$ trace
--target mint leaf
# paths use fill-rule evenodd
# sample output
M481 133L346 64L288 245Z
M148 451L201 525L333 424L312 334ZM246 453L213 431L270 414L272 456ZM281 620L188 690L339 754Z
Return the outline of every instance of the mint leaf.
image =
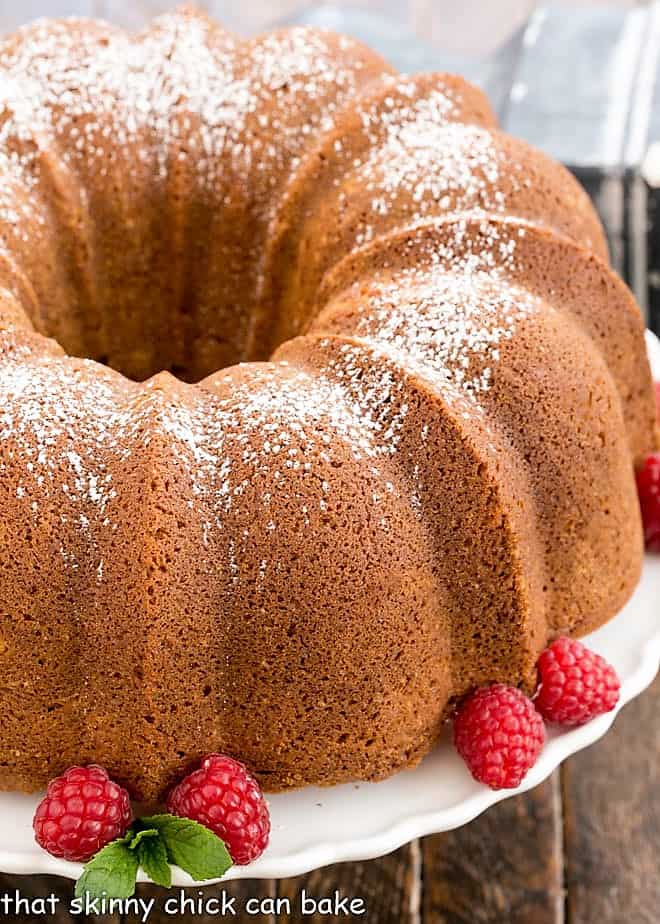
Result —
M195 821L166 814L141 819L142 824L149 829L155 829L159 832L167 851L168 860L187 872L196 881L219 878L231 867L232 861L223 841L211 831Z
M125 837L112 842L102 849L85 865L84 870L76 884L75 893L76 897L82 897L87 893L94 898L100 899L104 897L121 899L131 897L135 890L135 885L138 868L138 858L135 852L130 850Z
M144 838L159 838L159 832L153 828L148 829L138 830L137 833L130 831L131 836L128 841L129 849L134 850L136 849Z
M137 854L140 865L148 877L157 885L167 888L171 887L172 881L171 870L168 860L167 850L163 841L157 832L153 832L156 836L147 836L140 840L137 849ZM142 833L152 835L151 831Z

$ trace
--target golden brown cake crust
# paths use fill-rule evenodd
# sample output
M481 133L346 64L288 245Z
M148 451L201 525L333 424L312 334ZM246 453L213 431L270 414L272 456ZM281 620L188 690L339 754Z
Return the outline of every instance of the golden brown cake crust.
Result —
M247 762L267 789L382 778L421 759L437 739L451 702L475 685L498 680L530 688L539 650L559 632L582 634L614 615L633 590L642 565L642 541L632 465L655 446L655 407L639 312L629 292L608 266L603 230L584 192L562 167L499 130L482 92L450 74L398 76L380 57L353 40L316 30L294 28L241 41L198 12L185 10L161 18L136 37L92 20L40 21L0 42L0 693L0 788L34 790L71 763L97 761L141 799L154 800L203 753L221 750Z

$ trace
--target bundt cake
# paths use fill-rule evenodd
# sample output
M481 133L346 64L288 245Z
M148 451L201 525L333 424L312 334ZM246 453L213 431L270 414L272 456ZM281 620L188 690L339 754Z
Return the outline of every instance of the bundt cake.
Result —
M495 680L531 687L538 653L556 633L584 634L614 615L636 586L642 561L642 537L632 466L655 445L655 410L641 317L629 291L608 266L604 234L584 192L564 168L500 131L480 90L448 75L397 76L381 58L352 39L300 27L241 41L195 10L161 17L137 37L95 20L38 21L0 42L0 789L35 790L72 762L100 762L138 798L153 800L204 752L219 751L244 759L268 790L386 776L419 760L435 743L452 702L474 686Z

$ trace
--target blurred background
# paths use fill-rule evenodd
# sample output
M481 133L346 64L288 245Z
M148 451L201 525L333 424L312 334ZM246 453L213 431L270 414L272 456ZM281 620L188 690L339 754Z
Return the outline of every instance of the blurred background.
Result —
M446 49L458 49L465 52L480 51L501 41L513 30L525 21L536 5L530 0L354 0L325 5L304 0L244 0L240 4L234 0L198 0L194 5L207 9L226 25L241 31L252 32L320 6L327 11L338 11L340 16L347 11L359 11L388 19L399 27L404 27L419 38ZM105 17L129 27L138 27L154 15L180 5L174 0L53 0L0 0L0 24L5 31L39 15L89 15ZM569 6L593 5L597 0L574 0ZM635 6L635 0L611 0L619 6Z
M612 262L634 290L649 325L660 333L660 168L660 0L645 3L634 0L560 0L547 4L524 0L351 0L329 3L290 0L197 0L196 5L206 9L225 25L247 35L278 24L307 23L347 32L369 43L402 71L451 70L474 80L486 90L505 128L561 160L575 173L594 199L608 233ZM0 31L8 31L38 16L99 16L136 30L153 17L180 4L171 0L0 0Z

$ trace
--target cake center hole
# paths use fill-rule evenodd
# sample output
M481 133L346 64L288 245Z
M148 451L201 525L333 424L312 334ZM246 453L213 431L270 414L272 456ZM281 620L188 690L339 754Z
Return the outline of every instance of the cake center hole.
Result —
M204 303L189 297L172 298L172 293L157 292L155 284L153 295L147 296L144 285L131 290L130 285L116 291L111 310L104 305L89 305L43 332L56 339L67 353L83 358L88 358L110 367L134 381L142 381L162 371L167 371L183 381L194 383L218 370L240 362L267 359L274 346L264 334L256 335L250 311L238 300L228 303L222 300Z

